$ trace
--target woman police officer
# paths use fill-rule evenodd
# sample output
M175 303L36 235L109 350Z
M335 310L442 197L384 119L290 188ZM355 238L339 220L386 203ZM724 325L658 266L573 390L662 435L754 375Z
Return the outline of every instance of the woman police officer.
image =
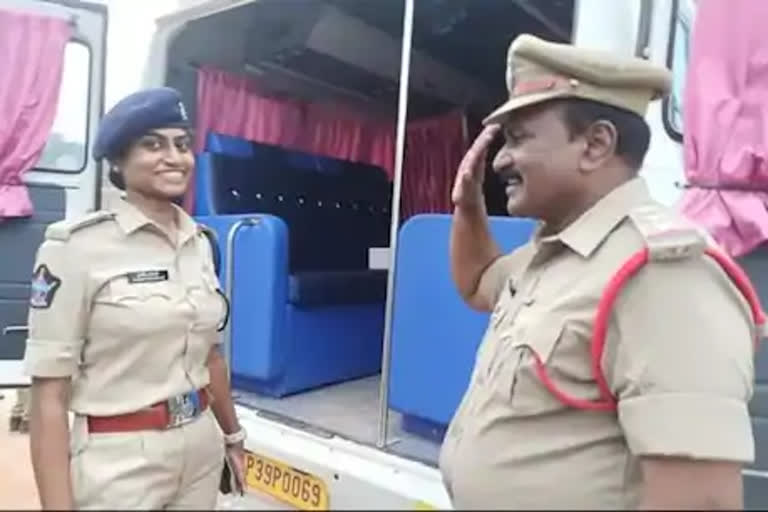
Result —
M237 485L242 489L244 432L239 426L231 398L226 365L218 350L219 330L227 319L228 305L218 285L210 246L200 227L173 202L185 193L194 164L186 113L178 92L167 87L140 91L123 99L104 117L92 151L96 159L106 158L111 165L110 182L126 192L113 208L49 226L36 258L29 315L30 332L25 357L26 372L33 378L30 431L33 466L43 508L161 509L176 508L212 509L215 505L225 458L233 469ZM68 432L68 410L75 414Z

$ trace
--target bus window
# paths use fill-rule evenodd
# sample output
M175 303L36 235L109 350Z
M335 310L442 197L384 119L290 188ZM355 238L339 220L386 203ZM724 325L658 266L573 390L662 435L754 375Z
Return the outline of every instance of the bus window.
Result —
M89 109L89 100L91 52L87 45L79 41L71 40L65 48L63 73L56 115L49 138L36 168L40 170L73 173L81 172L86 166L87 160L86 152Z
M664 112L664 119L667 130L672 138L678 141L682 140L683 126L683 97L688 60L690 49L690 39L695 11L694 1L690 0L679 0L674 3L678 6L673 13L672 34L671 32L668 63L673 75L672 91L665 103Z

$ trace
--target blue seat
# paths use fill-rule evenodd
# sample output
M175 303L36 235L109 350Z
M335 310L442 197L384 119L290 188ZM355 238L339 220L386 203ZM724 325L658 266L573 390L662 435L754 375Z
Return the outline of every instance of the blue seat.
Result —
M210 132L206 138L206 150L211 153L242 157L246 158L254 156L254 148L252 142L241 138Z
M215 199L212 194L212 155L220 154L243 158L253 158L255 151L252 142L244 139L211 132L207 134L204 151L196 155L195 194L195 208L193 214L197 216L210 215L215 212Z
M259 225L242 229L235 241L234 285L232 294L233 380L239 387L277 397L349 379L375 374L380 371L387 272L368 269L368 247L388 246L390 185L382 169L250 142L251 156L234 155L209 150L198 156L196 219L217 231L224 262L226 251L225 243L231 225L245 217L259 216ZM224 147L215 142L210 147Z
M346 276L347 283L356 281L351 291L343 289L344 281L340 279L330 280L334 287L329 290L322 286L323 274L319 273L306 280L298 279L288 271L289 236L287 224L279 217L261 214L257 226L241 228L236 237L231 300L232 368L234 385L239 388L277 397L349 379L375 374L380 371L384 310L384 301L381 295L369 299L367 290L363 290L359 272ZM241 219L254 215L199 216L198 221L214 229L223 243L232 225ZM226 244L221 243L222 262L227 258ZM385 276L376 271L376 278L385 282Z
M411 217L402 227L399 237L394 297L389 407L403 414L405 429L430 437L441 438L461 399L468 384L477 349L487 325L488 315L472 311L460 298L451 277L449 255L450 215L428 214ZM503 217L491 217L490 222L491 232L505 253L522 245L530 239L534 225L532 220Z

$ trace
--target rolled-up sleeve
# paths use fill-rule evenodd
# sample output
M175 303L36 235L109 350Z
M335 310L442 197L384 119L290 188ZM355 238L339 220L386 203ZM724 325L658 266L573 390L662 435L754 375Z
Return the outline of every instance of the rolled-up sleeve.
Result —
M750 463L754 458L754 441L748 406L754 387L753 341L754 327L746 303L733 284L713 261L704 258L670 263L651 263L632 279L622 292L614 310L614 323L607 353L612 355L604 363L609 382L618 399L618 416L630 450L635 456L669 456Z
M87 311L86 304L86 283L82 266L84 262L73 254L73 248L66 242L55 240L45 240L38 250L35 263L28 319L29 332L24 359L25 372L31 377L66 377L75 375L79 364L80 355L83 344Z

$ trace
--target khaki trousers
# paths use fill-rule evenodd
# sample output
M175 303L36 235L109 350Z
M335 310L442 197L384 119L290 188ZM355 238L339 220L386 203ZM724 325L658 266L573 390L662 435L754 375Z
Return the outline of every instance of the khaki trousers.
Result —
M144 431L128 433L88 433L85 416L75 416L71 434L72 439L70 468L76 509L187 509L210 510L215 509L224 457L224 441L214 417L209 407L198 419L183 426L160 431Z

